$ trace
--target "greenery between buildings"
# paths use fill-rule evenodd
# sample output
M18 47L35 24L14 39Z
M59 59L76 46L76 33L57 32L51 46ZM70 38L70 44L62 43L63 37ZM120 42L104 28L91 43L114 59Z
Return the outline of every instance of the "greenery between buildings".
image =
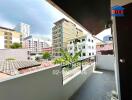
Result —
M14 43L9 47L13 49L22 48L22 45L19 43Z
M73 55L69 55L71 54L66 51L62 50L60 50L60 52L62 56L62 57L55 59L54 64L68 65L70 65L67 67L71 68L74 62L77 62L79 57L81 53L81 50L80 52L76 52L75 55L71 56Z
M44 52L42 58L45 59L51 59L51 54L48 52Z

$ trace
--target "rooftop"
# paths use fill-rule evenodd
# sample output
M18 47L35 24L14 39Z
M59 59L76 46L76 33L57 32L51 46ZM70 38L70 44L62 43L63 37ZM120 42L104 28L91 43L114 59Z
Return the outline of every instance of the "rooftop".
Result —
M70 21L66 20L68 19L63 18L54 23L56 25L59 23L65 22L63 21L69 22L76 26L75 24Z
M1 72L8 75L15 75L19 74L19 69L28 68L37 66L41 65L37 62L35 61L15 61L12 60L8 61L0 61L0 72Z
M3 29L11 31L15 31L16 30L12 29L0 26L0 29Z

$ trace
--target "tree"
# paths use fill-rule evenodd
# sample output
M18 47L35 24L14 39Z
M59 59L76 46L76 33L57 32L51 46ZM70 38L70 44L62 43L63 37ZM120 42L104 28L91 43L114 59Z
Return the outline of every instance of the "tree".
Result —
M22 48L22 45L19 43L14 43L9 47L13 49Z
M44 52L43 55L43 59L50 59L51 58L51 54L48 52Z
M77 60L78 62L78 59L81 53L81 51L75 53L75 55L71 56L73 55L69 55L71 54L66 51L62 50L60 50L60 52L62 55L62 57L55 59L54 63L57 64L62 64L67 65L68 64L72 66L72 63L76 62Z

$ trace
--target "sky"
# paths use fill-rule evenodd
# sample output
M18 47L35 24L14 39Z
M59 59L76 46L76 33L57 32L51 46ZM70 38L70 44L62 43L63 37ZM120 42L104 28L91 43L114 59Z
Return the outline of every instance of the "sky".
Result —
M0 0L0 26L6 27L9 28L14 28L14 27L22 22L31 25L31 34L35 34L34 35L47 37L51 39L52 37L52 28L54 25L53 23L61 19L61 18L65 18L73 22L72 20L67 17L51 5L45 0ZM85 30L78 25L76 26L81 29L86 33L86 30Z
M110 28L103 30L103 31L96 35L96 37L102 40L103 40L103 37L107 35L111 35L111 28Z
M53 7L45 0L0 0L0 26L3 26L9 28L13 28L21 22L27 23L27 24L31 25L31 30L32 34L41 35L48 37L51 37L51 30L54 24L53 23L62 18L65 17L63 14Z

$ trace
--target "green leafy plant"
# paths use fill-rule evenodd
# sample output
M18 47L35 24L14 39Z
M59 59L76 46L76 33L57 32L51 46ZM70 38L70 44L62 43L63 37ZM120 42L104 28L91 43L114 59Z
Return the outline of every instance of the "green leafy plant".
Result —
M22 48L22 45L19 43L14 43L9 47L13 49Z
M61 49L60 52L62 56L62 57L55 59L54 64L57 64L68 65L68 63L71 68L72 66L72 64L77 61L78 61L78 59L81 53L81 50L80 52L76 52L75 55L71 56L73 55L69 55L71 54L69 53L68 52Z
M45 59L51 59L51 54L48 52L44 52L42 58Z

